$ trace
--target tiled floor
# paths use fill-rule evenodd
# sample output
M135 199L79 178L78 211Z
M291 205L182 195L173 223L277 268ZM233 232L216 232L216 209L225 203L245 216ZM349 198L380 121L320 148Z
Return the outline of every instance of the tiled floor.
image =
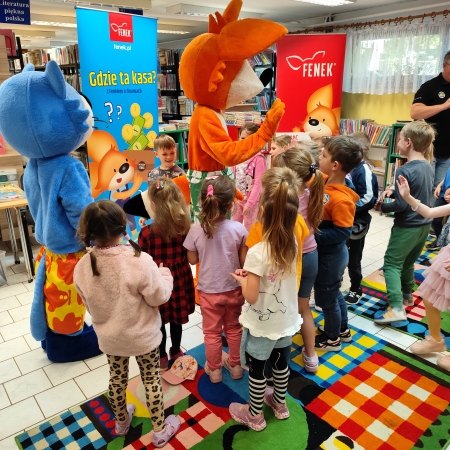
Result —
M65 364L54 364L49 361L40 346L30 335L29 319L34 283L28 283L24 264L15 265L10 248L0 242L0 250L7 250L7 266L8 286L0 287L0 450L17 449L13 436L26 429L103 392L107 389L109 375L106 357L102 355L85 361ZM374 212L371 227L367 237L363 259L363 275L365 276L382 266L384 253L389 237L392 220ZM371 321L349 313L351 324L357 327L376 334L406 350L415 342L414 338L389 328L376 325ZM201 318L198 306L196 312L190 317L190 322L183 327L183 349L188 350L202 343ZM139 374L135 360L131 358L130 371L130 378ZM346 273L342 288L347 289L350 283ZM435 362L438 356L426 357L430 361ZM32 248L37 253L38 246ZM169 327L166 334L170 336Z

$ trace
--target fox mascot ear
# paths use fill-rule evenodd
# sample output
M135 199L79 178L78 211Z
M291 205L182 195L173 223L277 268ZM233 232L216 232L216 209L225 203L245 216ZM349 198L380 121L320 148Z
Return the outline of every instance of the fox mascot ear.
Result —
M332 109L333 97L333 92L332 83L322 87L317 90L312 94L308 100L307 105L307 111L308 113L312 111L317 108L319 104L328 108Z

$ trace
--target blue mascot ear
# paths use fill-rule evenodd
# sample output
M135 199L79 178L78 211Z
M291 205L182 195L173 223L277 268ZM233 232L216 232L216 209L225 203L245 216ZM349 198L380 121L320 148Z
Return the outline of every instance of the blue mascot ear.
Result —
M34 65L30 63L28 64L24 67L24 68L22 72L30 72L35 70Z
M56 94L62 99L65 99L66 95L66 84L62 73L58 65L55 61L49 61L46 67L45 75Z

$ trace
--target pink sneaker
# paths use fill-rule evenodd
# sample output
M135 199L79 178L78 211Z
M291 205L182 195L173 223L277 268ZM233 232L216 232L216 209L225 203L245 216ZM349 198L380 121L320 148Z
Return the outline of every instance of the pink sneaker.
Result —
M273 388L267 386L264 398L264 403L270 407L273 411L276 418L280 420L289 418L290 414L288 409L286 403L278 403L274 401L273 396Z
M222 361L223 367L230 372L231 378L235 380L237 380L243 378L243 370L241 366L239 365L231 366L228 355L224 355Z
M162 431L156 432L153 433L152 442L155 447L160 448L165 446L173 436L177 433L179 429L181 424L180 420L177 416L173 415L169 415L165 420L165 425Z
M222 382L222 368L220 368L215 370L211 370L209 367L207 362L206 361L204 368L206 374L209 375L211 383L217 383Z
M170 347L169 351L170 359L172 359L174 361L178 358L182 356L184 356L184 352L180 349L180 351L174 355L172 353L172 347Z
M168 357L166 356L167 357L160 358L160 371L166 371L168 368Z
M128 414L128 420L123 423L121 423L116 420L115 430L117 436L124 436L128 433L130 426L136 407L134 404L127 404L126 407Z
M305 370L311 373L313 373L317 372L318 368L319 361L317 353L315 351L313 357L309 357L307 356L305 351L305 347L303 347L302 350L302 354L304 362L304 366Z
M431 335L427 335L424 340L415 342L410 348L412 353L419 355L426 354L434 352L441 352L446 351L446 347L445 340L441 339L438 343Z
M230 403L229 410L230 414L234 420L245 425L246 425L255 431L262 431L267 425L262 412L255 416L251 415L249 408L249 404Z

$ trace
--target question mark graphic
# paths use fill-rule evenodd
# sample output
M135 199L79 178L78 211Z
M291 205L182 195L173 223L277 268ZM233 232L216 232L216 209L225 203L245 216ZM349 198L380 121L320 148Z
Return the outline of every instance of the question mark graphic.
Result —
M111 116L113 112L113 106L111 102L105 102L104 104L105 108L107 106L109 106L108 116L109 118L109 122L111 123L113 121L111 117Z
M118 114L117 119L120 120L120 115L122 112L122 107L118 105L117 107L118 111Z
M156 77L157 75L155 70L152 71L153 79L153 83L156 83Z

